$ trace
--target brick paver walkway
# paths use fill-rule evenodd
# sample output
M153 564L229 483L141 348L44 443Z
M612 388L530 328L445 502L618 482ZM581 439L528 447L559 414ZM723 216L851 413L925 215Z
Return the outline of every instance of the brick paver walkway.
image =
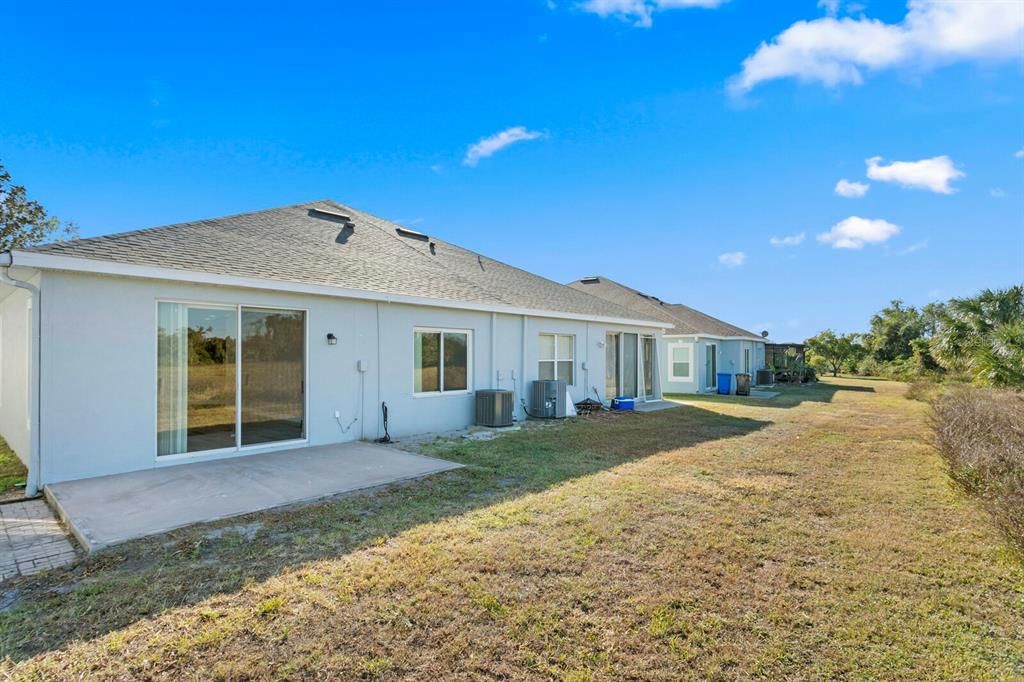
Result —
M74 546L45 501L37 499L0 505L0 580L5 580L18 576L28 576L43 570L59 567L75 561L77 554Z

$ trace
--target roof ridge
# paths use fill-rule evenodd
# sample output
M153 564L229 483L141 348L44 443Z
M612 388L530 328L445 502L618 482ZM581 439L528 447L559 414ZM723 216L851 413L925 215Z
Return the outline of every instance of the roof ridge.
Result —
M256 215L281 210L313 205L319 203L336 203L329 199L298 203L250 211L246 211L227 215L148 227L125 231L36 245L22 250L26 251L43 250L55 243L63 245L72 245L86 243L98 242L115 238L121 238L163 230L187 227L224 220Z

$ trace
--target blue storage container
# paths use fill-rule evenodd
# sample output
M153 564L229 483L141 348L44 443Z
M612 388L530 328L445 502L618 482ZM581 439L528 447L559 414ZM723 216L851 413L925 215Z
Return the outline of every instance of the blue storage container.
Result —
M731 392L731 381L732 375L728 373L718 373L717 375L718 393L724 395L729 395Z
M623 396L619 396L614 398L612 402L612 409L617 410L630 411L635 409L635 398Z

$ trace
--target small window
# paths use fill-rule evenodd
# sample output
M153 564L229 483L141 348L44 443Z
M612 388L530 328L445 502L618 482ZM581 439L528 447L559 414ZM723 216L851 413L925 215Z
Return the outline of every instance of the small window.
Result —
M469 391L470 382L470 332L462 330L421 329L414 332L414 392L418 394L426 394Z
M539 334L539 360L538 377L542 380L562 380L568 385L574 385L574 335Z
M669 344L670 380L675 381L692 381L692 354L693 344Z
M745 348L743 352L744 354L744 373L749 374L751 366L751 351L749 348Z

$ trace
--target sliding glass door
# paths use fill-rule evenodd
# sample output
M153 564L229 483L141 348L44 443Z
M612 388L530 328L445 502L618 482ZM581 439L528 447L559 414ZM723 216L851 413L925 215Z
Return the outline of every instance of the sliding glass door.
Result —
M638 359L639 361L638 334L625 333L621 335L623 346L623 388L622 395L630 397L638 397Z
M305 369L304 364L304 313L299 311L241 308L241 344L240 348L241 390L241 446L303 438Z
M654 337L648 336L641 337L642 353L642 361L643 397L648 399L654 397L654 379L655 349L655 341Z
M305 438L305 313L301 311L163 302L158 303L157 358L157 454L161 456L238 448L252 445Z
M705 375L706 387L712 389L717 387L717 344L709 344L705 346Z
M233 308L160 303L158 315L158 455L235 447L237 310Z
M605 395L608 400L614 397L621 395L620 388L620 335L616 333L608 333L606 336L606 343L605 347L606 357L605 365L606 373L606 382Z

